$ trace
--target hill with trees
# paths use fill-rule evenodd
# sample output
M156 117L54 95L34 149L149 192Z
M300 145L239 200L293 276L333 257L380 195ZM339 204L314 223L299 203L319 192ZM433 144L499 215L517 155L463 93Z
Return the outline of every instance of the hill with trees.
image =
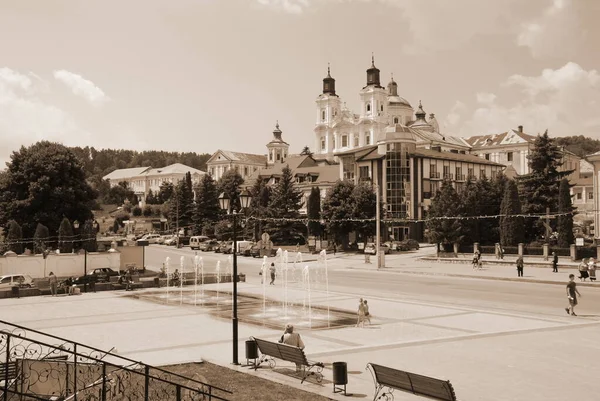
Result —
M580 157L583 157L590 154L600 151L600 140L590 138L580 135L576 136L558 137L553 139L555 139L557 145L564 148Z

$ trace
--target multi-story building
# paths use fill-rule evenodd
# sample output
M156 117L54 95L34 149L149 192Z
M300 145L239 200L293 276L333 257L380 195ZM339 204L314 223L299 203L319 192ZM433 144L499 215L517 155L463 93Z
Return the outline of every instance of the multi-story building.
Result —
M243 178L248 178L257 171L267 166L267 155L262 155L222 150L217 150L207 162L207 171L217 182L227 170L237 169Z
M190 172L193 184L199 183L205 172L179 163L176 163L168 166L159 168L145 167L123 169L119 169L112 172L102 178L109 181L111 188L117 185L121 182L127 182L129 187L137 196L139 201L143 205L150 190L156 195L160 190L160 186L166 181L175 185L185 177L186 173Z

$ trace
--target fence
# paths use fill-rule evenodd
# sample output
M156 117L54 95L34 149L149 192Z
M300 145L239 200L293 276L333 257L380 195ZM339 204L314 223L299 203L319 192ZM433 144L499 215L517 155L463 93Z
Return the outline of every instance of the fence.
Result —
M33 278L42 278L47 277L51 270L57 277L79 276L83 275L86 267L88 272L96 268L111 268L118 271L121 264L120 259L122 255L118 252L90 252L86 254L59 254L51 253L45 259L42 254L32 255L26 255L0 256L0 275L20 273L29 275Z
M221 388L117 355L116 354L0 320L0 401L33 400L114 401L120 400L137 401L145 400L183 401L218 400L227 401L226 396L232 392Z
M577 247L576 256L578 260L583 258L596 257L597 253L596 246L592 247ZM544 252L544 247L524 245L523 248L523 255L528 256L543 256ZM549 246L549 256L554 252L556 252L558 256L571 257L571 252L570 248L559 248L561 247ZM495 245L479 245L480 252L484 255L494 255L496 251ZM473 244L460 244L458 252L465 254L472 254L474 250ZM514 246L503 246L504 251L504 255L518 255L518 247Z

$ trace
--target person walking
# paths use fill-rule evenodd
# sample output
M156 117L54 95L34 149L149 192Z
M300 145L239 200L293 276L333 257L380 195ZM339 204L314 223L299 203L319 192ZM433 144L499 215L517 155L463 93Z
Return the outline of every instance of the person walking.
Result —
M518 275L518 277L523 277L523 273L524 265L523 256L520 255L517 259L516 263Z
M569 274L569 281L566 287L566 291L569 302L569 306L564 310L572 316L577 316L574 311L574 307L578 304L577 296L581 297L581 295L578 291L574 279L575 278L574 274Z
M588 277L588 268L589 268L587 259L583 258L581 262L578 267L578 270L580 275L579 277L580 281L585 281Z
M556 252L553 252L553 261L552 259L553 272L558 272L558 257Z
M288 345L299 348L303 350L306 347L299 333L294 333L294 326L291 324L287 324L284 333L278 342ZM302 369L302 365L296 363L296 372L298 372Z
M57 294L58 281L56 276L55 276L53 272L50 272L49 277L49 284L51 292L51 296L56 296Z
M356 327L360 327L358 326L364 327L365 313L365 304L362 298L360 298L357 312L358 316Z
M337 247L336 243L334 241L333 246L333 252L334 256L336 255Z
M272 262L269 271L270 269L270 276L271 278L270 285L275 285L274 283L276 276L276 270L274 262L273 264Z
M368 321L369 326L371 323L369 308L369 306L366 299L365 298L363 302L364 304L364 320Z
M596 264L594 258L590 258L590 260L588 264L588 273L589 277L592 282L596 281Z

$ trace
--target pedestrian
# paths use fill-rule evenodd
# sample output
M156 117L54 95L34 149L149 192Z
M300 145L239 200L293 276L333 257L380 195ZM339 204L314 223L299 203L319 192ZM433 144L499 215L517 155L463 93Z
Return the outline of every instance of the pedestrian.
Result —
M364 319L368 321L369 325L371 324L369 308L368 304L366 299L365 298L363 302L364 304Z
M553 252L553 259L552 264L553 268L553 272L558 272L558 256L556 252Z
M50 272L49 277L49 284L51 292L51 296L55 296L57 295L57 291L58 281L56 276L55 276L53 272Z
M275 265L272 261L269 271L270 269L270 276L271 278L270 285L275 285L274 283L276 276L276 270Z
M358 317L356 327L360 327L358 326L364 327L365 313L365 305L362 298L360 298L358 308L357 315Z
M302 351L305 347L305 344L303 342L301 337L298 333L294 333L294 326L291 324L287 324L284 333L281 337L279 341L281 343L302 349ZM297 363L296 366L296 371L298 372L302 369L302 365Z
M518 277L523 277L523 271L524 265L523 256L519 255L518 259L517 257L516 265L517 267Z
M500 244L499 249L499 257L502 261L504 257L504 250Z
M333 252L334 256L336 255L337 247L336 243L334 241L333 246Z
M591 282L596 281L596 266L594 258L590 258L590 260L588 264L588 272L590 280Z
M574 274L569 274L569 281L566 287L566 291L569 302L569 306L564 310L572 316L577 316L574 311L574 307L578 304L577 296L581 297L581 295L578 291L574 279L575 278Z
M588 271L588 263L587 259L583 258L581 262L578 267L580 281L585 281L588 277L589 276Z

